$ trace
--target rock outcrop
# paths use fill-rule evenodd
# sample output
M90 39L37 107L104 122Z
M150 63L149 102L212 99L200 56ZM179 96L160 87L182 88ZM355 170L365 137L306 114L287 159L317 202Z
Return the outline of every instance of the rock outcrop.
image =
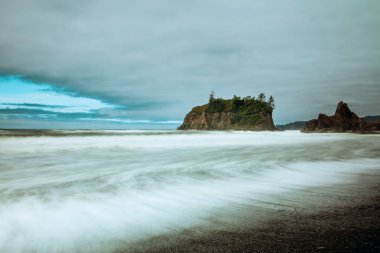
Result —
M177 129L182 130L252 130L256 131L271 130L275 130L275 128L271 114L260 114L259 119L257 123L251 124L240 124L234 123L235 113L231 112L222 112L210 113L204 112L199 114L192 111L187 114L182 125Z
M272 118L272 112L273 108L266 102L261 102L253 98L245 99L236 98L228 100L218 99L210 100L209 104L194 107L186 116L182 125L177 129L182 130L250 130L255 131L274 130L276 129Z
M314 119L307 122L305 127L300 131L305 132L350 132L361 133L370 131L374 130L370 128L366 121L357 116L355 113L350 110L347 104L342 101L338 103L336 111L334 115L330 116L323 114L319 114L318 119Z

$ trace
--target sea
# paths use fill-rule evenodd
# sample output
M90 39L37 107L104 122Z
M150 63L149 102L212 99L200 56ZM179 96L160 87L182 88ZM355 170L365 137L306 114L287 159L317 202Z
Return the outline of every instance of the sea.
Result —
M320 194L314 199L294 198L299 194L347 185L352 192L365 187L359 182L364 178L376 184L380 183L380 134L365 134L301 133L297 131L269 132L147 130L0 130L0 252L114 252L129 245L157 236L195 229L209 229L233 224L247 207L259 207L270 210L310 208L333 205L336 200L327 194ZM339 195L352 193L339 191ZM250 219L255 220L254 214Z

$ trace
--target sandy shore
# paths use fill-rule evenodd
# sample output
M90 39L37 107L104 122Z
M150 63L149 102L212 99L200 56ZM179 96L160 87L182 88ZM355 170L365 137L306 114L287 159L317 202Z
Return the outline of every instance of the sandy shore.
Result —
M297 209L281 209L277 210L257 208L251 212L255 214L255 223L243 216L240 219L240 226L223 226L209 230L200 228L181 231L177 233L154 237L148 240L138 242L128 245L118 252L249 252L380 252L380 185L376 183L369 188L365 187L358 192L341 196L337 196L333 194L330 200L337 200L336 205L327 205L316 210L312 207ZM306 194L312 197L321 193L310 192Z

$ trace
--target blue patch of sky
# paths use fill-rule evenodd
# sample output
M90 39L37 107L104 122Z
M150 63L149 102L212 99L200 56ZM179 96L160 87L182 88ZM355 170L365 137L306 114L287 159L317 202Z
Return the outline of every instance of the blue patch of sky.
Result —
M141 129L150 128L154 129L163 128L174 129L183 122L174 120L166 120L158 121L139 119L140 120L113 116L106 111L114 112L120 110L128 110L128 106L123 106L106 103L96 99L78 96L77 94L73 95L63 90L57 89L54 85L46 84L37 84L18 76L0 76L0 127L7 127L11 128L16 127L23 127L27 128L34 127L52 128L57 127L56 123L59 122L59 128L65 128L68 123L71 128L73 122L79 122L76 124L86 124L87 127L111 128L132 125L137 129ZM15 120L23 120L13 123L11 123ZM41 124L32 125L39 121Z
M4 109L7 108L11 109L24 108L41 108L43 105L51 111L63 113L75 113L73 112L89 113L94 110L103 109L103 108L114 109L118 107L118 106L102 102L102 101L95 99L77 96L73 96L63 93L59 93L59 90L54 89L52 85L48 84L36 84L30 81L22 79L21 77L13 76L8 77L0 77L0 108Z

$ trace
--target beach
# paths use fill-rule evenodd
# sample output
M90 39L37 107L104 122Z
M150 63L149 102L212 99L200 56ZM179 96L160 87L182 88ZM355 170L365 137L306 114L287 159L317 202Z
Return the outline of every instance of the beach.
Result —
M380 204L379 186L367 188L369 195L363 196L359 199L346 198L344 206L332 206L318 210L303 209L299 210L282 210L276 211L265 209L251 208L252 213L261 212L262 221L254 224L228 227L211 231L201 231L189 230L174 234L154 238L147 241L137 242L115 252L246 252L379 252L380 248ZM245 221L250 224L256 218L250 216L251 220Z
M378 252L379 223L380 155L379 135L337 134L304 134L297 131L274 132L224 131L217 132L199 131L154 131L150 130L110 131L79 130L73 131L56 130L52 131L2 131L0 135L0 228L0 252L226 252Z

